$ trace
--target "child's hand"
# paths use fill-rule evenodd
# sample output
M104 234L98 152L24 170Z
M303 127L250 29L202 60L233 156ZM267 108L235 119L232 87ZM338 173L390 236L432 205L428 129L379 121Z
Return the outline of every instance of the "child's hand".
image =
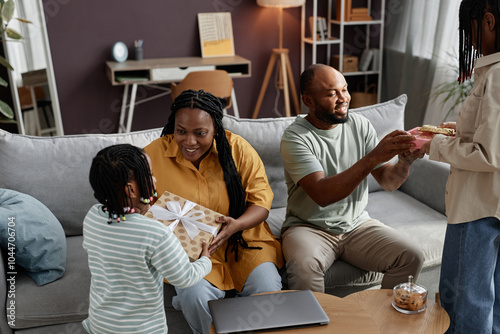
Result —
M444 122L440 124L439 127L446 128L450 128L455 130L456 132L456 122Z
M209 248L209 244L204 240L202 242L202 251L201 256L205 256L209 258L211 257L211 256L208 249Z

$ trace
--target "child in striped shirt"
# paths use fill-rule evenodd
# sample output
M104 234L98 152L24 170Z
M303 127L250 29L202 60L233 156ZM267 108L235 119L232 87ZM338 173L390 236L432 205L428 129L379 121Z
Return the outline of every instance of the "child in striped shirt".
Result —
M200 259L192 263L176 237L167 227L160 222L143 216L150 209L150 202L155 195L155 180L152 175L150 157L141 149L129 144L121 144L103 148L93 160L89 178L96 198L101 204L94 205L85 217L83 225L83 247L87 252L91 277L89 316L83 322L84 328L90 333L168 333L163 297L163 278L167 279L170 284L183 288L190 287L204 278L211 270L207 243L203 243L203 250Z

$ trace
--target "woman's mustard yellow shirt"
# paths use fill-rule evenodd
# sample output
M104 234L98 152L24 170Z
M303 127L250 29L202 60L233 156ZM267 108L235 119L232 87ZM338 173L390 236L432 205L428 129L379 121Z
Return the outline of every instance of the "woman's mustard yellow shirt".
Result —
M189 161L184 158L172 135L168 135L155 140L145 147L145 152L151 157L153 173L157 180L157 191L160 196L166 190L224 215L229 215L229 199L221 166L218 159L218 153L214 143L208 155L202 160L198 169ZM212 256L212 271L204 278L222 290L229 290L234 289L241 291L248 275L259 265L265 262L272 262L280 269L283 263L281 244L271 232L265 221L255 227L243 232L243 238L248 242L249 246L262 247L261 250L239 248L239 261L235 262L233 253L228 252L228 261L225 263L225 252L227 243L219 248ZM257 205L269 210L272 204L273 194L269 184L263 163L257 153L249 143L241 137L226 130L226 135L232 150L232 154L246 194L246 205Z

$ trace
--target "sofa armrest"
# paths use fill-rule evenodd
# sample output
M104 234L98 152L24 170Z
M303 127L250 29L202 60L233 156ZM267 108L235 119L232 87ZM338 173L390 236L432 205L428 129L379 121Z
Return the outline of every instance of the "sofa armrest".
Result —
M7 299L7 292L9 288L6 275L6 253L0 247L0 333L4 333L6 334L13 333L12 329L8 325L6 309Z
M444 163L430 160L426 156L425 158L416 160L412 165L410 169L410 174L408 178L400 188L400 190L437 211L445 215L445 194L446 184L449 174L449 165Z

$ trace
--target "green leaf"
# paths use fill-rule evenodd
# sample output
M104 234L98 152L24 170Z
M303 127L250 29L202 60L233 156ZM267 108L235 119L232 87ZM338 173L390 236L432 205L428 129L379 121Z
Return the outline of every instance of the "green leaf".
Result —
M9 69L10 70L14 70L14 69L10 64L4 57L0 56L0 65L1 65Z
M7 0L2 7L1 16L3 20L7 23L11 20L14 14L15 8L15 4L13 0Z
M0 77L0 86L6 87L8 86L8 82L4 80L4 79Z
M17 20L23 23L28 24L32 24L32 22L28 20L21 18L14 18Z
M4 116L1 113L0 116L0 123L9 124L17 124L17 121L14 119L9 119Z
M11 119L7 118L1 114L0 115L0 123L9 124L17 124L17 121L15 119Z
M22 35L13 29L9 28L6 28L6 33L9 38L17 40L23 39Z
M13 111L12 110L9 105L8 105L4 102L0 100L0 113L5 117L9 119L13 119L14 117Z

